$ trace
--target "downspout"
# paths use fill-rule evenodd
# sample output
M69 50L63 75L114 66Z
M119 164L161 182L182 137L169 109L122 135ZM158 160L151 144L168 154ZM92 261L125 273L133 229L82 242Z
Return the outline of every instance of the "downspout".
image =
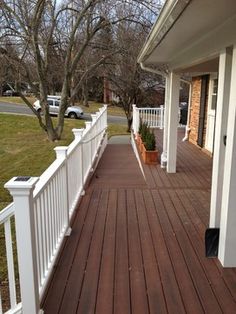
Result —
M191 98L192 90L192 86L191 82L187 81L188 80L181 79L181 81L189 85L189 93L188 108L187 123L185 129L185 135L183 139L181 140L184 141L188 140L189 136L189 133L191 129L190 126L190 116Z

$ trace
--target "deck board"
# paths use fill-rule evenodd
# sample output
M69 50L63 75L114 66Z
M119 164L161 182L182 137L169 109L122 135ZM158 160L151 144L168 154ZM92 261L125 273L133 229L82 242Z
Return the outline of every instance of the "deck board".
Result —
M124 190L120 191L117 191L118 196L117 199L117 214L116 237L116 248L115 271L115 276L114 299L114 313L117 314L122 313L126 314L131 313L130 300L130 293L129 270L129 257L128 246L127 223L127 212L125 204L125 197Z
M190 143L180 141L183 133L179 132L178 141L177 174L168 174L159 166L149 166L143 165L146 179L143 177L130 145L108 145L79 206L72 227L72 234L66 240L42 304L45 314L131 314L188 313L192 314L207 313L236 313L236 269L223 269L217 259L207 259L204 255L204 234L208 225L209 215L212 159ZM157 131L156 136L160 148L162 140L162 131Z

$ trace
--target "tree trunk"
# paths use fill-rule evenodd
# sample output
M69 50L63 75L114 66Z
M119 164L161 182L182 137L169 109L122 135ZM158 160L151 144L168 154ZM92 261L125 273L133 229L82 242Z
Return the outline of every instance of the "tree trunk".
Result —
M127 132L131 132L132 122L133 118L132 117L128 117L127 120Z
M88 96L88 90L87 83L86 81L88 80L85 80L84 84L82 86L82 91L83 105L87 107L89 107Z

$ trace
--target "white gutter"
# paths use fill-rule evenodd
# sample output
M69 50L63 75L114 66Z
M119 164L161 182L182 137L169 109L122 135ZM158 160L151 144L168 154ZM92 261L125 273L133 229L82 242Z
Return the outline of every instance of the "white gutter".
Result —
M144 62L153 51L161 42L169 31L173 26L180 16L185 9L192 0L167 0L164 5L159 15L150 32L144 45L139 54L138 59L138 63Z
M144 65L143 62L140 62L140 65L142 69L148 72L150 72L156 74L157 74L164 77L165 78L167 77L167 73L165 73L162 71L151 68Z

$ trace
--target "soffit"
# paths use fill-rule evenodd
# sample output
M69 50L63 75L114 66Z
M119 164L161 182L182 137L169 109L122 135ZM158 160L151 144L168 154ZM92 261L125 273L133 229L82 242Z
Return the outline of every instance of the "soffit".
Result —
M140 61L147 65L160 65L161 68L166 67L170 69L176 69L180 72L187 67L193 67L197 64L216 58L219 53L219 50L236 42L236 0L191 0L172 26L154 49L148 48L148 41L145 48L146 53ZM158 33L158 29L153 29L154 34L150 34L154 38Z

